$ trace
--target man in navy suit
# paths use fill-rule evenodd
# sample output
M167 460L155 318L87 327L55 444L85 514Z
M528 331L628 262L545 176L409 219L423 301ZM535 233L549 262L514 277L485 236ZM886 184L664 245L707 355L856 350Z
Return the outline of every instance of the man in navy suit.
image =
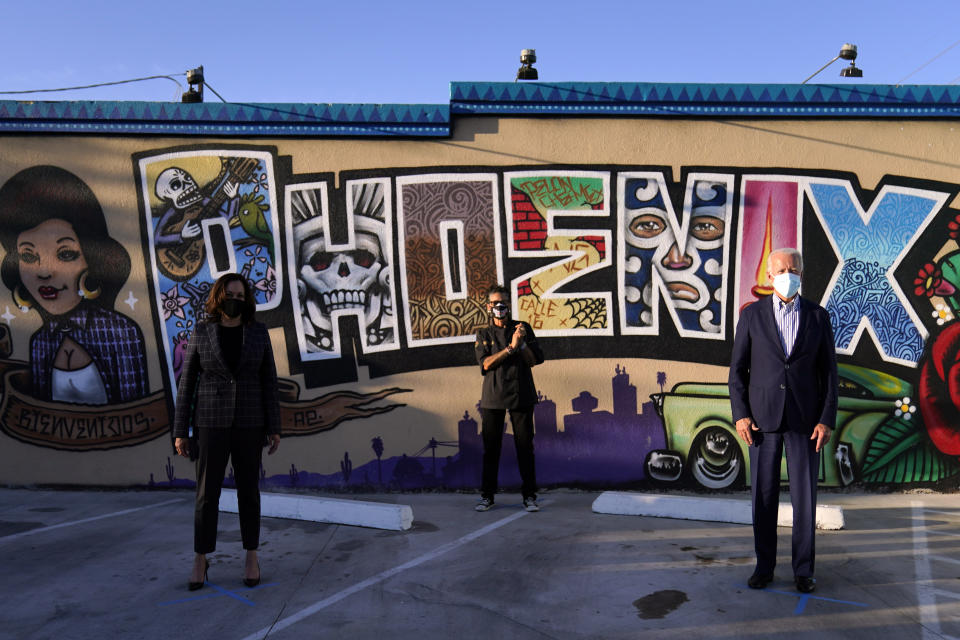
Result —
M802 277L802 257L796 249L777 249L768 256L767 276L776 293L743 309L737 328L729 374L729 385L733 419L738 433L750 447L754 539L757 560L755 570L748 582L749 588L762 589L772 581L776 556L781 457L785 447L793 510L792 565L797 590L806 593L814 591L814 547L816 496L819 471L819 452L830 438L836 421L838 381L834 342L829 316L822 307L797 295Z

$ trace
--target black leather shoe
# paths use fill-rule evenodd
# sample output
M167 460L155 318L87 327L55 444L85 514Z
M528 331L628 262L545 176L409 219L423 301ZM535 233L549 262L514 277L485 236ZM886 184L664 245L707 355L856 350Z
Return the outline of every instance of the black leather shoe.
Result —
M795 582L797 591L804 593L810 593L814 591L816 587L816 581L813 577L795 576Z
M209 568L209 561L205 559L205 565L204 569L203 580L199 582L188 581L188 589L191 591L195 591L201 589L204 585L207 579L207 572Z
M752 589L764 589L773 579L773 574L763 574L755 571L750 577L747 582L748 587Z
M251 588L255 587L259 584L261 579L260 575L260 571L259 562L257 562L258 576L255 578L243 578L243 583L246 587Z

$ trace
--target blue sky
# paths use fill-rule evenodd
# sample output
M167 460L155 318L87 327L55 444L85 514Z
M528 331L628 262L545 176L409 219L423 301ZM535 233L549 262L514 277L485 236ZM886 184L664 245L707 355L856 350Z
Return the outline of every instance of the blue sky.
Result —
M450 81L513 81L522 48L536 48L541 81L613 81L798 83L835 55L845 41L859 46L857 65L865 71L862 81L839 78L844 61L838 60L814 80L821 83L948 84L960 82L960 45L941 53L960 39L960 3L955 0L875 1L686 1L502 1L370 0L334 2L168 0L162 3L38 0L17 3L4 14L4 63L0 69L0 91L73 86L159 74L175 74L182 84L185 70L203 64L209 84L229 102L290 102L447 103ZM163 79L129 85L53 94L0 95L1 99L178 101L180 89Z

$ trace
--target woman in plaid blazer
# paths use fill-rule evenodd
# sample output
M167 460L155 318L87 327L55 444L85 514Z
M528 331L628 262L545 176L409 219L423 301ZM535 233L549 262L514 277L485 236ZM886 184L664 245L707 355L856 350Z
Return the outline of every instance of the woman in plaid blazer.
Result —
M222 275L213 286L205 307L208 321L197 325L186 349L178 390L173 429L177 453L189 458L188 428L192 424L199 444L194 538L195 560L188 587L195 591L203 586L209 564L205 556L215 550L219 500L228 457L232 463L237 492L242 541L246 554L244 584L252 588L260 582L260 571L256 553L259 543L260 508L259 481L262 446L268 441L271 455L279 446L280 432L277 375L269 336L265 325L254 321L254 298L247 280L237 273Z

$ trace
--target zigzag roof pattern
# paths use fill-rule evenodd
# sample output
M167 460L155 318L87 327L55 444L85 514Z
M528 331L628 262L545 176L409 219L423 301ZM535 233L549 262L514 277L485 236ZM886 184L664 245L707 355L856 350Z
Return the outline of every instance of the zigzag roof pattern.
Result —
M526 115L583 115L592 114L625 115L636 114L666 116L821 117L955 117L960 115L960 85L877 85L855 84L840 85L640 83L578 82L550 83L452 82L451 87L451 110L453 114Z
M305 136L448 136L450 132L450 111L448 105L422 104L315 104L281 103L276 104L143 102L61 101L27 102L23 101L0 101L0 131L175 134L182 135Z
M86 101L0 101L0 132L73 133L295 137L450 137L453 115L530 115L534 116L623 115L699 117L922 118L954 118L960 116L960 85L846 85L637 83L603 82L452 82L450 104L203 103Z

